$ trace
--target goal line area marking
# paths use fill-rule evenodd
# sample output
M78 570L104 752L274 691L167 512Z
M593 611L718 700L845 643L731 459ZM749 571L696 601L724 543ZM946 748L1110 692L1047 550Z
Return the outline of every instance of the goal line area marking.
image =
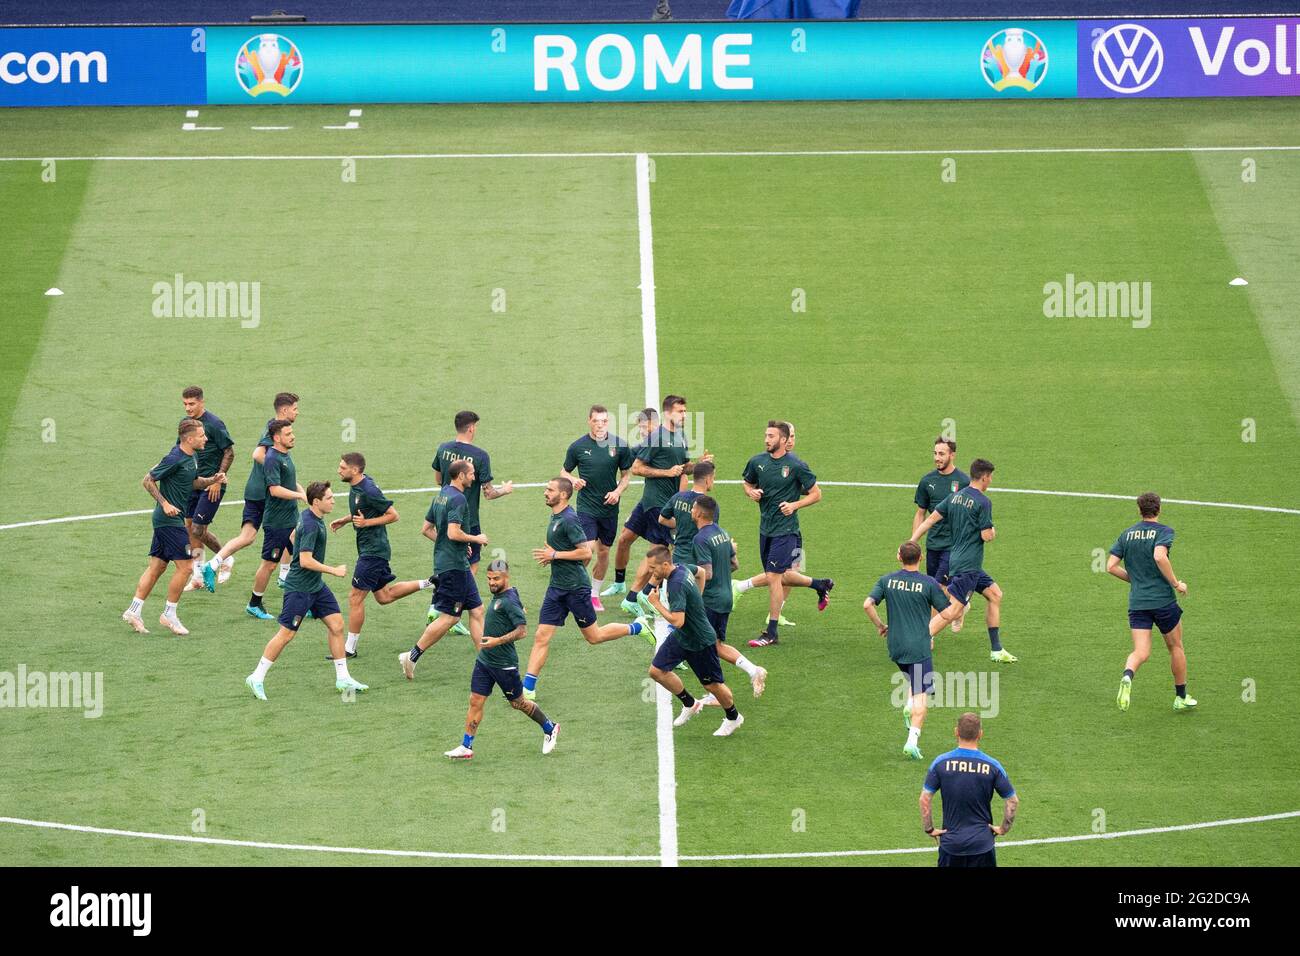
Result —
M660 855L596 855L500 854L367 848L255 841L150 832L70 824L5 816L0 818L0 825L73 832L169 842L257 849L311 852L367 856L419 858L441 860L470 860L504 862L524 862L655 863L660 861ZM1300 817L1300 809L1274 814L1100 833L1006 841L998 841L998 847L1004 848L1115 839L1276 821ZM680 861L697 862L839 858L920 854L937 852L935 846L888 849L745 854L679 855Z
M124 517L150 515L154 509L142 509L41 519L0 524L0 531L40 526ZM989 490L994 495L1002 493L1109 500L1136 501L1136 495L995 487ZM1296 515L1300 515L1300 509L1272 506L1173 498L1162 498L1162 503ZM820 485L830 487L901 489L912 490L916 485L909 483L841 481L818 481ZM393 495L432 493L439 491L439 487L419 487L386 490L384 494ZM545 488L546 482L514 483L514 489ZM715 480L716 485L738 485L743 483L737 479ZM229 506L243 505L244 501L240 499L224 503Z
M140 156L38 156L0 157L0 162L87 161L91 162L292 161L482 159L573 159L634 158L638 156L683 158L806 157L847 157L1021 155L1155 154L1267 152L1300 152L1300 145L1243 145L1236 146L1068 147L1009 147L934 149L755 150L513 152L330 154L297 154L273 155L259 154Z

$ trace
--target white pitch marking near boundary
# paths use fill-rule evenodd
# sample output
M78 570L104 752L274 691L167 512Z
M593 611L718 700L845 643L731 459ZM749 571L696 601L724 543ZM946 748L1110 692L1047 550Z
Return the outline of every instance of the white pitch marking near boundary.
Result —
M288 126L253 126L249 129L256 131L280 131L292 129L294 127Z
M364 848L266 842L124 830L0 816L0 825L7 825L181 843L370 856L477 860L503 862L655 862L661 857L645 855L518 855ZM1131 830L997 842L1000 848L1114 839L1276 821L1300 817L1300 810L1272 814ZM682 855L677 859L693 862L716 862L758 860L846 858L855 857L902 855L937 852L934 846L873 850L818 851L758 854Z
M438 153L415 153L348 155L299 154L295 155L218 155L128 156L0 157L0 162L91 161L168 162L173 161L337 161L344 159L385 160L464 159L541 159L632 158L641 155L671 157L772 157L803 156L814 157L1004 155L1216 153L1265 152L1300 152L1300 145L1245 145L1241 146L985 148L967 149L872 149L760 151L656 151L645 153L622 151L562 152Z
M1078 842L1187 831L1280 820L1300 817L1300 810L1265 815L1122 831L1008 841L997 841L997 848ZM930 853L936 852L937 846L894 849L756 854L684 855L681 860L704 862L723 861L834 858Z
M660 403L653 256L653 237L651 219L649 157L643 153L635 157L637 214L638 223L644 374L646 407L658 408ZM675 761L672 720L672 697L664 687L656 685L656 734L657 740L660 861L662 867L678 867L678 844L676 798Z
M5 524L0 524L0 531L31 527L152 514L153 508L41 519ZM1137 495L994 487L989 490L994 494L1000 493L1110 500L1135 501ZM1296 515L1300 515L1300 509L1271 506L1172 498L1162 498L1162 503ZM820 486L835 487L902 489L911 490L916 487L913 483L819 481ZM441 490L436 487L389 489L386 494L393 495L431 493ZM545 488L545 482L527 483L515 482L514 488ZM734 479L715 480L716 485L739 485L742 481ZM241 499L224 503L229 506L241 505L245 502Z

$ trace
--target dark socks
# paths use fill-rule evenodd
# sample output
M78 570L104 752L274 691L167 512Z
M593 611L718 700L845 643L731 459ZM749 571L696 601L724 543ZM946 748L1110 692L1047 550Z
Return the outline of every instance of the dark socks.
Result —
M625 580L626 572L625 568L621 569L615 568L615 583L623 583Z
M1134 672L1132 669L1126 668L1123 677L1131 681L1134 676Z
M772 637L776 637L777 635L778 620L769 619L767 622L766 631L767 636Z
M736 720L739 716L738 709L734 706L725 709L725 715L728 720Z
M1176 684L1175 686L1176 696L1179 698L1186 698L1186 684Z
M810 587L819 593L823 593L828 590L830 586L829 579L824 578L820 579L813 578L811 581Z
M654 589L654 584L648 583L641 589L641 593L646 595L647 597L651 594Z
M252 593L249 602L249 606L259 608L263 607L262 600L263 602L263 596Z
M1000 627L989 627L988 632L992 651L1002 651L1002 646L1000 642L999 633Z
M685 707L689 708L694 706L695 700L688 690L683 689L683 691L676 695L683 705Z
M544 733L548 734L552 731L554 724L546 716L538 704L534 703L531 713L527 715L541 727Z
M412 647L409 656L410 660L413 664L419 659L423 652L417 644Z

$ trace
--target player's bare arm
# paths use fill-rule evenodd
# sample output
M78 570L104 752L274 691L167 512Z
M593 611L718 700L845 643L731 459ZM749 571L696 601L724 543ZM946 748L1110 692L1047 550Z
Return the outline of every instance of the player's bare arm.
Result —
M1106 570L1108 574L1112 575L1122 581L1128 583L1130 579L1126 569L1121 566L1121 560L1118 556L1112 555L1108 555L1108 562Z
M793 502L784 502L778 507L782 514L788 516L798 510L819 503L822 497L820 486L815 484L804 496Z
M1163 545L1157 545L1154 550L1153 557L1164 578L1177 593L1187 594L1187 587L1186 583L1177 579L1168 555L1168 548Z
M1015 818L1018 807L1019 799L1018 795L1013 795L1005 799L1004 806L1004 818L1001 825L996 827L990 824L990 829L997 835L1005 835L1011 828Z
M459 523L448 523L447 534L450 540L473 544L488 545L488 537L484 534L472 535L465 533Z
M338 519L342 523L347 523L349 519L356 529L382 526L397 522L400 517L394 506L390 506L383 515L373 518L366 518L360 511L348 519ZM330 525L333 529L333 521Z
M436 526L427 520L424 520L421 532L422 535L431 541L436 542L438 534Z
M527 625L520 625L513 631L504 635L493 637L485 636L481 638L479 645L481 648L486 649L516 642L526 636L527 632Z
M146 473L142 481L142 485L161 507L167 516L173 517L179 514L180 509L166 501L151 474Z
M747 497L756 502L760 501L763 494L762 489L744 480L743 485L744 491Z
M299 567L307 571L325 573L344 578L346 574L346 565L328 566L316 560L312 552L308 551L301 551L298 556Z
M575 492L583 489L586 485L585 480L563 468L561 470L561 476L567 478L571 483Z
M932 794L922 789L919 801L922 824L924 832L936 840L942 835L947 832L946 829L934 829L932 815Z
M928 517L915 528L911 536L910 540L914 542L918 541L933 525L943 520L943 516L936 511L931 513Z
M483 497L487 500L493 500L510 494L513 490L513 481L507 481L499 486L495 486L489 483L482 486L482 491Z
M604 503L608 505L618 504L622 495L630 483L632 473L632 469L623 469L620 473L620 480L615 489L605 495L604 499Z
M864 603L864 610L876 628L880 636L883 637L887 635L888 629L887 625L883 622L879 615L875 602L871 597L868 597Z

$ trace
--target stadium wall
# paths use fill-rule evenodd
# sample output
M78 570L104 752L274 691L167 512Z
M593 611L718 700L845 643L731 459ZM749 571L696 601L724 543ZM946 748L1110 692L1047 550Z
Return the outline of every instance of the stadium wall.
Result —
M284 103L532 102L1193 97L1295 95L1300 92L1300 17L1102 20L851 21L555 24L334 25L0 28L0 106L261 104Z

